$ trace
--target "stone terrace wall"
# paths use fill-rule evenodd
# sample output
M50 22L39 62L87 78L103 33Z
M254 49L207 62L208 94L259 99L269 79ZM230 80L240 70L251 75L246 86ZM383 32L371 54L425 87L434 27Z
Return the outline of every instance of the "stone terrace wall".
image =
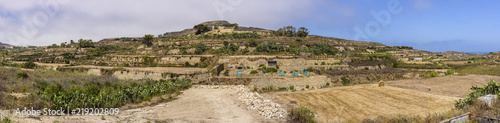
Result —
M115 71L112 76L117 78L120 79L128 79L137 80L147 78L155 80L165 79L164 80L175 78L184 79L182 78L191 79L192 83L196 84L201 83L208 81L210 81L211 75L208 73L204 73L184 74L165 73L153 72L133 71Z
M312 76L308 77L304 77L284 78L258 78L252 79L250 84L248 85L253 86L259 88L272 86L277 87L284 87L288 88L293 85L296 90L304 88L308 85L312 88L319 88L325 86L327 82L330 82L331 80L325 76Z

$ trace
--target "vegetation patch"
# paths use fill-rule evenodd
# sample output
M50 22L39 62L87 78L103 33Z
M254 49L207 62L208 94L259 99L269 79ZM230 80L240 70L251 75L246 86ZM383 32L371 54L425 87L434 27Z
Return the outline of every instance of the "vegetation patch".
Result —
M292 107L289 114L289 122L298 123L316 123L315 116L313 112L309 109L306 107L302 105L298 105L293 107Z

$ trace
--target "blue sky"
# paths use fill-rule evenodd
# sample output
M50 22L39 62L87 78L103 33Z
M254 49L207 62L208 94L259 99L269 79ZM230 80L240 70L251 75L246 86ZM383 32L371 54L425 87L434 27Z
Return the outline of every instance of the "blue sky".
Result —
M388 45L396 45L411 46L417 49L439 52L449 51L472 52L489 52L500 51L500 37L496 35L500 34L500 16L498 16L500 1L494 0L484 0L480 2L467 0L345 0L272 0L194 0L190 1L170 0L147 0L143 1L129 0L88 0L84 1L68 0L0 0L0 42L18 45L47 45L85 38L96 41L107 38L130 36L142 36L146 34L158 34L190 28L199 23L212 20L224 20L244 26L251 26L269 29L277 29L283 26L292 25L298 27L304 26L310 29L310 34L324 36L366 41L378 42Z

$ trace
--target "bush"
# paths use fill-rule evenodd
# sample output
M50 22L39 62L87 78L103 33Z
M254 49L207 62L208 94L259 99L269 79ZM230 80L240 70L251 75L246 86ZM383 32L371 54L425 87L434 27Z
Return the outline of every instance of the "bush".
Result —
M30 60L31 61L28 61L23 64L22 65L23 68L29 69L33 69L37 66L34 62Z
M27 78L28 78L28 76L27 72L23 71L22 72L18 72L16 76L18 78L24 78L22 79Z
M285 47L281 45L277 45L275 42L271 42L267 43L261 44L256 47L255 52L259 52L271 54L274 53L283 52L285 51Z
M253 70L249 73L252 74L257 74L259 72L255 70Z
M447 70L445 73L445 75L453 75L454 73L454 71L452 70Z
M108 66L108 64L104 62L100 62L96 65L101 66Z
M439 75L435 72L432 72L426 76L430 78L434 77L438 77Z
M321 62L321 65L326 65L326 63L325 62Z
M299 105L291 108L289 116L290 118L290 122L297 123L315 123L318 122L314 120L315 116L313 112L304 106L303 105Z
M340 78L342 79L342 83L345 87L346 86L351 84L351 81L345 77Z
M295 90L294 86L290 86L289 88L291 91L295 91Z
M2 122L3 123L11 123L12 122L9 118L5 117Z
M250 47L254 47L258 46L257 40L256 42L254 39L250 39L250 40L245 42L245 46Z
M491 81L487 84L483 85L483 87L478 87L474 85L472 86L471 90L473 90L473 92L467 95L468 96L464 99L459 99L455 104L455 108L459 108L460 109L464 108L464 107L472 104L474 99L488 94L499 94L500 90L500 83L495 82L494 80L489 80Z
M227 70L222 74L225 76L229 76L229 70Z
M179 93L179 91L191 87L191 80L187 79L180 80L176 79L170 79L172 80L148 81L138 84L134 83L129 86L126 85L106 83L102 84L98 82L89 82L85 83L83 87L75 86L70 87L66 89L60 84L50 85L47 87L39 89L44 90L41 94L41 98L46 101L50 103L54 109L61 107L68 107L70 110L76 108L106 108L123 106L127 103L139 103L143 101L151 100L152 96L159 96L165 94L170 94Z
M311 87L308 85L306 85L306 88L309 89Z
M205 52L206 50L206 45L200 42L200 43L197 44L195 48L195 54L201 54Z

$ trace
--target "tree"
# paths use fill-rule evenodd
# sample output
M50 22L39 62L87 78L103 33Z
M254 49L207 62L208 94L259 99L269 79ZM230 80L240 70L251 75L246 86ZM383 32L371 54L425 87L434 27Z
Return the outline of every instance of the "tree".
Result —
M61 43L61 48L65 48L66 47L66 43Z
M53 44L49 47L53 48L57 48L58 47L57 44Z
M82 39L79 39L78 42L79 47L82 48L94 47L94 44L91 39L86 40Z
M230 24L230 26L236 28L234 29L238 29L239 25L236 23L232 23L234 24Z
M197 30L195 34L198 35L198 34L202 34L211 30L208 28L208 26L201 24L197 24L199 25L195 25L193 28Z
M75 42L72 40L70 40L70 44L74 44Z
M224 40L223 45L227 47L229 44L229 42L225 41Z
M153 42L154 36L150 34L148 34L144 36L142 42L142 44L144 44L148 46L148 47L153 45Z
M195 54L201 54L206 51L206 45L200 42L200 43L197 44L195 48Z
M306 37L307 36L309 32L307 28L303 27L300 27L297 32L297 36L300 37Z

